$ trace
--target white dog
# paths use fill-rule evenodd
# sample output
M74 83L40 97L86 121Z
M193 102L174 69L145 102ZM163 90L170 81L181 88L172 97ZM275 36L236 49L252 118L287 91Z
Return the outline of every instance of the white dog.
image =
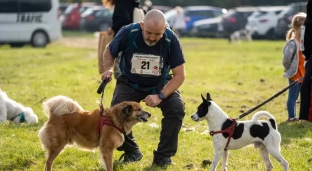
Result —
M260 111L253 115L252 120L248 121L239 121L238 120L236 124L232 124L234 121L228 117L228 115L214 102L212 100L208 92L206 99L202 96L203 102L199 106L197 112L190 117L195 121L207 120L209 127L210 134L213 136L214 154L213 160L209 171L215 171L215 170L222 155L223 156L222 165L222 170L225 171L227 170L227 160L229 152L226 150L234 150L242 148L250 144L254 144L254 147L259 149L259 152L263 160L266 165L266 171L269 171L273 169L273 166L270 160L269 155L270 154L284 167L284 171L288 171L288 163L282 156L280 152L280 147L281 137L279 132L278 132L276 123L274 118L269 112L265 111ZM233 133L229 140L230 131L228 134L227 132L219 133L217 131L225 130L231 126L233 125ZM257 119L263 116L269 118L269 121L259 120Z
M241 40L246 40L250 42L253 40L252 37L253 31L249 30L240 30L233 32L229 37L229 43L236 42L241 42Z
M34 114L33 110L29 107L25 107L21 104L9 98L5 92L0 89L0 123L3 123L9 120L17 124L25 122L28 123L36 123L38 122L38 118L36 114Z

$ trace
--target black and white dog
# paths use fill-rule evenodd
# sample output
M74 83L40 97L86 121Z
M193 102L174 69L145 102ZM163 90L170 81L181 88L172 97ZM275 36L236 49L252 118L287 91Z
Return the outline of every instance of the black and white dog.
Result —
M215 171L215 170L222 155L223 156L222 165L222 170L225 171L227 170L227 160L229 152L226 150L234 150L242 148L250 144L254 144L254 147L259 149L259 152L263 160L266 165L266 171L270 171L274 168L270 160L269 155L270 154L282 165L285 171L287 171L289 165L287 161L283 158L280 152L280 148L281 136L277 129L277 126L274 118L269 112L265 111L259 111L253 115L252 120L248 121L237 121L236 125L234 125L232 137L228 140L230 134L225 132L221 133L216 132L219 131L224 130L231 126L234 120L230 119L226 113L214 102L212 100L208 92L206 99L201 95L203 102L199 106L196 113L191 116L192 120L196 121L207 120L209 127L210 132L213 137L214 155L212 163L209 171ZM269 121L259 120L257 119L263 116L269 118Z

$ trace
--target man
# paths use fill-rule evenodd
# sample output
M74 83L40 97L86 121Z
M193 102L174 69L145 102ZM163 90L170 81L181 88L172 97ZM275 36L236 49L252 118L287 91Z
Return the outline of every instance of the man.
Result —
M153 164L164 166L172 163L170 157L176 154L178 143L178 134L181 128L183 119L185 115L184 108L184 103L178 90L184 81L185 77L185 70L184 65L185 61L179 41L175 34L170 30L171 35L170 46L168 46L168 41L167 34L165 34L166 26L165 18L162 12L158 10L151 10L146 15L144 19L140 24L137 35L135 39L135 45L130 48L125 47L127 43L127 39L130 31L133 24L123 27L117 34L112 41L106 48L104 54L104 65L105 71L102 75L102 80L106 78L112 79L112 69L114 60L122 50L122 64L120 65L122 73L118 78L111 105L117 104L123 101L141 101L145 102L147 106L160 108L164 117L162 120L162 129L160 133L160 141L157 148L154 152ZM140 150L131 133L125 137L125 143L117 149L125 152L123 163L130 162L139 161L142 157ZM168 70L171 70L173 75L171 79L167 79Z
M303 53L305 56L306 64L305 66L306 70L303 82L301 86L300 95L300 108L299 119L302 120L307 120L311 122L312 122L312 89L311 85L312 73L312 25L312 0L308 0L307 5L307 16L304 24L305 28L304 37L304 48Z

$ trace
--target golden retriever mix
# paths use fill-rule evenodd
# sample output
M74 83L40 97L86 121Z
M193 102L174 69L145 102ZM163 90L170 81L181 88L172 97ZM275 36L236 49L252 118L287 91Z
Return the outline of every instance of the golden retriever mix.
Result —
M151 116L148 112L144 111L139 103L135 102L124 102L104 110L103 116L100 115L99 109L92 111L84 111L82 107L75 101L65 96L55 96L43 103L44 112L48 116L48 120L39 131L38 135L41 141L44 150L46 150L46 157L45 170L48 171L52 170L52 165L54 160L67 144L71 144L74 143L83 148L89 149L91 150L99 146L101 154L101 159L105 165L105 170L109 171L113 171L113 152L117 147L121 146L124 141L124 137L123 133L128 134L130 133L134 125L139 122L147 122L147 118Z

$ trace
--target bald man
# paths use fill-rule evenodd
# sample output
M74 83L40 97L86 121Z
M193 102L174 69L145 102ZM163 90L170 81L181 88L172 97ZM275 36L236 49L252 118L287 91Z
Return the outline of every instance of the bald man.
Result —
M120 70L121 69L122 73L117 79L117 81L111 104L112 106L125 101L134 101L138 102L143 101L147 106L160 108L163 116L162 123L162 128L160 134L160 140L157 148L154 152L153 164L162 166L172 164L171 158L177 152L178 142L178 135L181 128L183 119L185 115L184 108L184 103L178 89L183 83L185 78L184 57L178 38L169 28L165 35L166 27L165 17L162 12L158 10L150 10L146 15L143 22L131 24L123 27L117 34L112 41L106 48L104 54L104 68L105 72L102 75L101 79L108 78L110 82L113 74L112 70L114 61L122 51ZM123 163L139 161L143 156L139 149L139 147L131 133L125 136L125 142L118 150L125 151ZM136 38L130 47L126 47L128 36L130 32L137 32ZM168 75L170 70L172 71L172 77L169 79ZM138 29L132 29L135 24ZM172 35L169 41L168 33Z

